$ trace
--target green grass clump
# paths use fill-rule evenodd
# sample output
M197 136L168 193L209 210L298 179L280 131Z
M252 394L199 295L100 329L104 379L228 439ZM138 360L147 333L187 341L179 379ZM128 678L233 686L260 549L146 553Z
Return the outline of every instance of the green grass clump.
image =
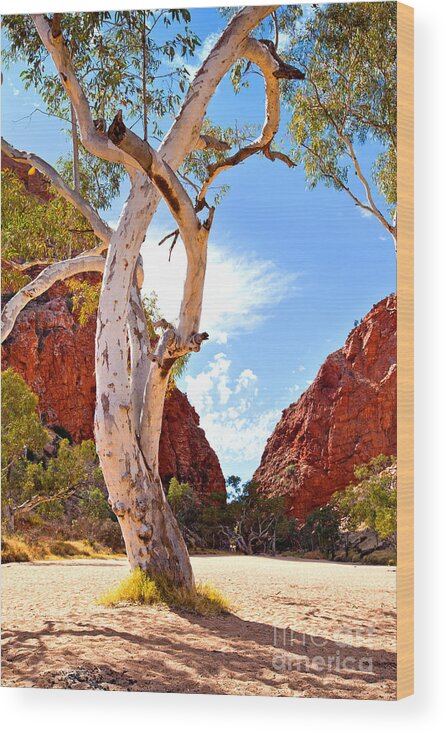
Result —
M231 606L228 600L217 590L208 584L197 584L195 593L188 592L174 587L166 579L159 577L155 580L151 578L140 568L136 568L131 573L119 586L104 594L98 599L98 603L107 606L113 606L121 604L151 605L164 604L171 608L189 611L204 616L214 616L231 611Z

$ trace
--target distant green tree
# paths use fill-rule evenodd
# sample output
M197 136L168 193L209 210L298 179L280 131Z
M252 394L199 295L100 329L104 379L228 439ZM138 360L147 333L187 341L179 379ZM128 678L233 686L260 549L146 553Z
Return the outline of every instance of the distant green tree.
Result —
M185 522L196 506L196 502L194 490L189 483L180 483L175 476L170 481L170 482L167 494L167 498L177 519L181 519Z
M335 493L331 500L331 504L340 517L342 525L346 532L352 532L362 527L367 527L375 532L377 539L389 538L395 546L397 527L397 485L396 472L393 466L396 461L395 457L381 454L369 462L358 466L354 471L357 482L350 485L343 491Z
M308 514L305 525L310 534L316 538L318 548L326 555L333 560L336 547L340 537L339 524L339 516L333 507L328 504L315 510Z
M33 485L33 470L27 457L30 453L39 454L49 439L49 434L42 425L37 412L38 399L20 375L10 368L1 373L1 427L1 441L2 513L10 531L13 526L13 508L19 504Z
M229 475L226 480L226 486L228 487L230 496L233 499L239 496L242 491L241 482L242 481L240 477L236 475Z
M301 7L290 6L286 11L287 43L288 59L302 68L307 76L301 85L283 87L292 112L290 128L295 147L296 159L303 163L309 185L314 188L319 182L348 194L357 206L376 217L396 243L397 225L395 219L396 199L397 105L397 23L395 2L359 3L314 5L306 21L293 23L293 14L298 22L302 14ZM377 141L382 149L376 158L370 171L364 171L357 150L368 138ZM388 206L388 212L382 210L372 184L376 186Z
M215 492L211 492L201 504L200 507L199 533L203 540L204 547L209 548L213 548L220 547L222 538L221 528L226 522L228 516L226 498L222 493Z
M2 510L8 532L14 532L16 518L35 510L53 517L63 513L61 502L76 492L86 492L85 499L89 498L89 492L96 492L104 486L93 440L80 443L71 447L68 439L63 439L59 445L57 455L47 460L42 453L45 445L49 440L49 433L43 426L36 411L38 403L38 399L25 382L14 370L8 369L2 373L1 381L2 393Z
M222 534L243 553L248 555L270 552L276 554L278 542L283 543L291 530L291 522L287 515L283 498L279 496L273 497L261 492L257 482L247 482L241 489L239 477L232 476L227 479L227 483L235 489L235 495L232 501L228 503L221 529Z
M54 190L49 187L49 192L55 195L47 202L35 196L30 195L24 184L12 170L3 170L1 174L2 193L1 202L2 228L2 258L7 267L2 267L2 292L16 291L29 281L27 263L43 261L44 263L67 258L76 253L92 247L97 243L97 239L82 214Z

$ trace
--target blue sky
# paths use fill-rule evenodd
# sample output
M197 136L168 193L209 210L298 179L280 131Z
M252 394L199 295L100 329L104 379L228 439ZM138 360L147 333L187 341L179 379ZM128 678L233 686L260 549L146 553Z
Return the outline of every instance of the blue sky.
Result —
M196 408L211 445L218 454L225 475L236 474L248 480L259 463L264 445L285 407L296 400L312 381L325 357L342 345L355 320L361 318L375 303L395 289L395 260L391 238L373 217L365 217L345 194L321 186L308 191L302 168L289 169L285 165L256 156L220 178L232 187L216 211L210 242L209 262L201 327L212 337L199 354L191 356L188 370L180 385ZM20 68L16 67L5 73L2 91L2 135L16 147L31 150L53 163L67 150L68 142L61 123L38 112L27 118L42 103L34 92L25 91L19 77ZM157 291L163 313L168 319L176 319L185 264L181 242L176 247L168 263L168 246L159 248L156 243L174 227L165 206L161 206L150 228L142 252L145 264L145 289ZM221 124L263 123L264 99L261 78L253 75L249 89L235 96L228 78L221 83L209 109L210 118ZM216 9L192 9L192 27L202 39L202 47L190 63L192 73L224 24ZM369 141L362 147L360 159L365 169L369 170L378 148ZM117 222L126 191L124 185L122 195L103 216L113 223ZM279 139L285 137L286 110Z

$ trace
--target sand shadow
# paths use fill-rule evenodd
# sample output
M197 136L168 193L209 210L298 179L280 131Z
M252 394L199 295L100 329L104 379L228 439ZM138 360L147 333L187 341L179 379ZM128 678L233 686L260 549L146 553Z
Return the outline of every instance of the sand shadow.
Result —
M95 673L82 673L85 685L78 682L76 687L98 688L104 683L121 690L211 693L223 693L223 679L258 682L272 695L302 695L302 691L312 690L311 695L332 696L332 688L341 696L367 697L368 686L384 683L391 687L396 679L396 653L373 648L373 638L366 644L344 644L324 636L311 636L298 630L242 619L234 614L205 618L185 612L176 612L171 621L167 620L163 633L153 624L155 609L147 610L147 620L140 612L135 618L135 627L145 626L144 633L122 629L122 620L128 623L132 608L108 610L110 625L83 622L63 624L47 620L39 630L4 630L2 638L4 672L12 665L24 684L42 687L69 687L75 673L57 672L51 664L55 648L54 640L61 638L60 644L67 652L67 663L72 671L94 665ZM132 662L132 676L126 675L126 665L114 659L114 651L124 647ZM74 651L79 648L77 638L92 639L92 644L82 647L82 659L70 654L70 640ZM107 665L98 665L97 649L106 655ZM179 626L176 615L185 623ZM204 637L210 642L204 648Z

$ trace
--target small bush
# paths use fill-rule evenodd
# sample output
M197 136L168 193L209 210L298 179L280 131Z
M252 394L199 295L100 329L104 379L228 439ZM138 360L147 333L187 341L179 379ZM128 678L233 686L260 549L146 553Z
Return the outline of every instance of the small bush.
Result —
M49 541L49 551L51 555L62 557L70 557L82 555L88 556L89 554L84 549L77 547L72 543L62 540Z
M189 611L204 616L213 616L231 611L231 606L227 599L218 591L208 584L197 584L195 595L175 588L164 578L152 579L139 567L132 571L130 576L126 579L116 588L98 598L98 603L108 606L113 606L121 604L153 605L158 604L164 604L170 607Z
M5 538L2 539L1 548L1 563L23 562L27 562L32 560L29 546L23 541L17 538L11 537Z
M387 565L392 566L396 565L396 559L395 552L391 549L386 549L382 550L377 550L373 552L363 556L362 562L367 565Z

